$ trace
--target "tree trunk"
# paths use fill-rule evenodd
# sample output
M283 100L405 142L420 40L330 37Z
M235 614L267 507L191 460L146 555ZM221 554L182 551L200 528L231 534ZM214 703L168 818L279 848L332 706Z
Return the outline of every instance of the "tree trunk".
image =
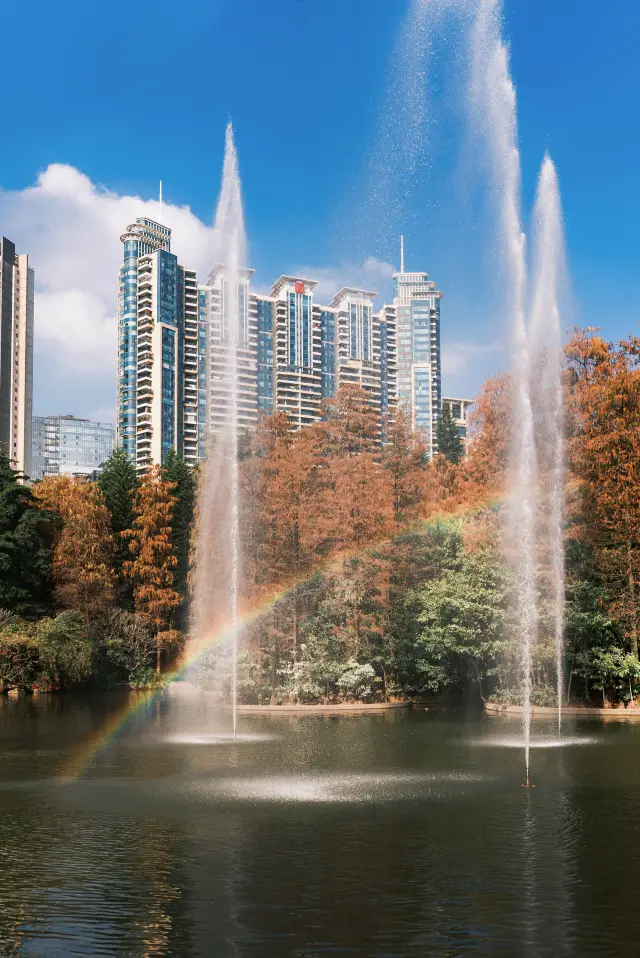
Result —
M159 676L161 673L161 665L162 649L160 641L159 636L156 636L156 672Z
M628 540L627 545L628 571L628 583L630 606L631 628L631 652L637 660L638 658L638 644L637 627L636 604L636 587L632 564L632 553L631 542Z
M567 684L566 703L568 705L570 701L570 697L571 689L573 674L573 664L570 670L569 679Z

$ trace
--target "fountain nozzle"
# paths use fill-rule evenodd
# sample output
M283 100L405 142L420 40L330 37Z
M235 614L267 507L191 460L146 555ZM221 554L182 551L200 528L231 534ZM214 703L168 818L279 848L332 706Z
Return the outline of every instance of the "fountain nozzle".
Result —
M528 772L524 783L521 784L521 787L529 789L530 788L536 788L535 784L531 783L529 779Z

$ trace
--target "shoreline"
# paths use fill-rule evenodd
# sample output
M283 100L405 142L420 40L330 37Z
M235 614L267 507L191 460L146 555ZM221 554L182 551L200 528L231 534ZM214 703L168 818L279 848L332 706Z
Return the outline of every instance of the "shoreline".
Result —
M396 709L411 708L413 702L405 702L377 703L352 703L293 705L237 705L237 714L340 714L378 712Z
M623 719L640 720L640 709L629 709L570 706L562 707L562 716L595 716L616 719ZM484 706L485 711L490 714L505 714L522 715L524 707L517 705L503 705L485 701ZM531 706L531 715L538 715L557 716L558 712L557 707Z

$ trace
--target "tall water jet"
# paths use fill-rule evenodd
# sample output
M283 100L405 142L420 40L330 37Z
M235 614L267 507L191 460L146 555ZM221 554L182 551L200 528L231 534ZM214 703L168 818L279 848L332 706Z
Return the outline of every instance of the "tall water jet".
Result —
M560 735L562 722L565 591L565 569L563 539L565 458L562 374L562 336L560 316L560 292L565 270L563 223L558 177L553 162L548 154L544 157L539 178L534 213L534 248L533 291L530 322L531 352L537 357L540 374L540 445L545 458L549 505L549 529L552 609L557 683L558 731Z
M194 599L192 613L192 641L206 649L209 636L225 634L228 653L229 674L228 693L231 701L233 736L237 730L238 599L240 563L239 527L238 432L238 345L244 322L245 302L240 289L246 258L246 243L238 162L232 127L230 122L227 127L222 182L214 226L217 263L206 284L211 287L213 276L222 277L215 292L210 287L208 295L216 297L215 310L209 301L207 390L210 404L215 394L215 425L210 407L207 460L203 467L198 504L198 535L195 559ZM218 318L214 329L212 319L214 315Z
M525 242L521 222L521 169L518 143L515 89L510 75L508 50L502 38L502 0L480 0L475 24L471 32L471 72L470 99L473 117L487 144L499 217L499 231L507 296L507 309L513 337L513 362L514 404L512 448L512 485L509 506L509 532L517 587L516 612L520 638L520 664L523 694L523 722L526 775L528 785L531 719L532 655L537 636L538 616L536 596L536 457L534 423L531 395L531 364L525 312L526 280Z

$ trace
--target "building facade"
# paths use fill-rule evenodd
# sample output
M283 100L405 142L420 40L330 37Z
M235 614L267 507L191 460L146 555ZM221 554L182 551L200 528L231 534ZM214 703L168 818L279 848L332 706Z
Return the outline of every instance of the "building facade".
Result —
M169 228L146 218L140 218L120 236L124 246L124 261L119 273L118 329L117 440L139 471L163 462L169 449L173 449L189 463L195 465L200 456L200 385L203 373L200 364L202 345L199 291L195 272L182 266L170 249L171 232Z
M405 272L403 260L400 272L393 275L398 347L398 402L406 411L410 418L413 430L422 432L430 455L437 453L436 431L441 405L440 301L442 296L434 282L429 280L427 272Z
M31 472L33 369L34 292L34 273L25 254L16 254L14 244L5 238L0 238L0 444L8 454L15 469L29 476Z
M315 281L306 278L282 275L267 295L254 293L249 289L253 270L242 270L230 286L223 267L218 265L212 271L206 285L200 289L201 325L208 338L209 346L206 367L209 371L208 385L204 376L200 388L205 389L208 420L212 433L220 432L227 418L230 392L229 315L237 317L238 424L241 429L253 429L262 415L278 411L287 414L292 430L311 424L321 418L324 401L334 396L339 388L348 383L358 384L370 397L371 404L380 412L381 436L397 403L397 360L395 307L386 307L378 314L374 313L375 292L345 287L326 305L314 302ZM224 308L233 296L233 310Z
M112 453L115 443L115 430L113 424L94 422L69 415L63 416L34 417L32 436L32 470L31 477L35 480L48 476L65 475L82 477L90 476L102 466Z

